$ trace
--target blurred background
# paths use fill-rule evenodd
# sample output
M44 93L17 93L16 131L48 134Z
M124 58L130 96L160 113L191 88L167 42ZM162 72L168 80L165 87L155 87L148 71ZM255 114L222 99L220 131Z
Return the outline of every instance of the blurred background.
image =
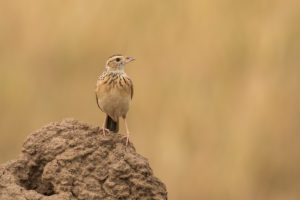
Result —
M13 159L18 155L27 136L47 123L71 117L96 125L102 124L105 115L97 108L94 92L96 80L104 69L106 60L110 55L118 53L136 57L137 61L127 66L127 74L133 79L135 86L135 93L132 106L128 116L131 139L140 154L148 158L156 176L166 183L170 200L196 200L200 199L221 200L300 200L300 194L300 36L300 2L295 0L255 0L251 1L233 0L188 0L184 1L97 0L86 1L74 0L30 1L0 0L0 163ZM124 126L121 122L121 133L124 133Z

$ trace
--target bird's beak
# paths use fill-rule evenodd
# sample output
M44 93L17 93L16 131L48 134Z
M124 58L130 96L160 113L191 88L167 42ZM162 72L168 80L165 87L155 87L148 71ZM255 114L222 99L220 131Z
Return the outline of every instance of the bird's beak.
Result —
M130 56L126 57L125 62L126 64L132 61L133 61L137 60L133 57L128 57Z

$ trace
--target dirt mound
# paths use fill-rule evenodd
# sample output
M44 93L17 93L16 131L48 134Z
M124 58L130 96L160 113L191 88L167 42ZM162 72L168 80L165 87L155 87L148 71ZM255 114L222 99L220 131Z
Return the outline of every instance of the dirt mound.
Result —
M93 127L87 124L71 119L67 119L57 123L51 123L37 131L27 138L23 146L22 152L17 160L10 161L0 166L0 200L45 200L74 199L94 200L135 199L152 199L159 200L167 199L167 193L165 185L157 178L154 176L147 159L136 153L134 146L130 143L126 148L121 134L112 134L104 136L100 132L99 127Z

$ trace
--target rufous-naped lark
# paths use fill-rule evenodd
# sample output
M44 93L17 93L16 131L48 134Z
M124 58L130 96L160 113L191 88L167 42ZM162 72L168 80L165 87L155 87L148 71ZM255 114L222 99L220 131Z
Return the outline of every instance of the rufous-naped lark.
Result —
M101 129L104 135L111 131L117 133L119 129L119 117L122 117L124 119L127 136L125 136L127 145L129 141L129 131L128 126L126 120L126 115L130 107L131 102L133 95L133 84L131 80L127 75L124 70L125 66L130 62L135 60L135 58L127 56L119 55L114 55L109 57L106 63L106 67L104 72L100 75L97 81L95 93L96 93L96 99L98 106L102 112L106 113L106 117L103 124Z

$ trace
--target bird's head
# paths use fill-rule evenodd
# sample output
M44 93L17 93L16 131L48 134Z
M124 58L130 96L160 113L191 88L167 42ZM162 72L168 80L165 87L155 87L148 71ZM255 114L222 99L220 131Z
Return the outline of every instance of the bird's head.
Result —
M130 62L135 60L135 58L134 57L124 56L119 54L117 55L113 55L109 57L106 63L106 69L109 71L124 71L125 66Z

